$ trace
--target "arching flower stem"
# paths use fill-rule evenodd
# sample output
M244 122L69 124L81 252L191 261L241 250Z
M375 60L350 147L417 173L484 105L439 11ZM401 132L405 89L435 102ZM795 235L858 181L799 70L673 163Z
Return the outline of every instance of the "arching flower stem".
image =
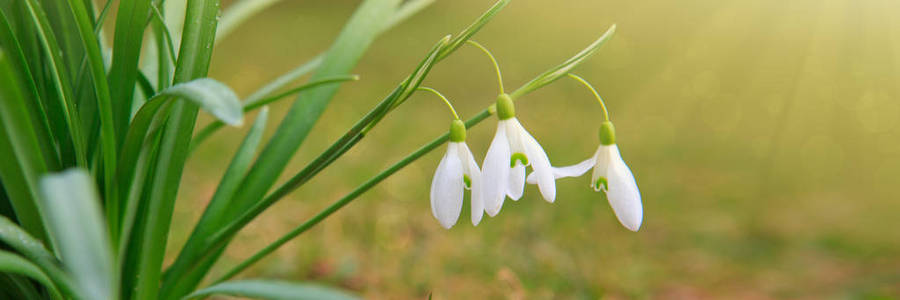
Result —
M605 120L606 121L610 121L608 111L604 102L594 87L584 79L577 75L570 73L566 74L572 78L578 81L587 87L592 93L600 104Z
M432 88L428 87L418 87L417 90L421 90L428 91L440 97L450 110L454 116L455 120L460 120L460 118L453 106L447 98L442 94L436 90Z
M466 42L478 48L488 56L492 63L494 67L496 73L499 86L499 90L500 94L504 94L504 89L502 77L500 69L498 64L496 60L490 51L485 47L479 43L473 40L467 40Z

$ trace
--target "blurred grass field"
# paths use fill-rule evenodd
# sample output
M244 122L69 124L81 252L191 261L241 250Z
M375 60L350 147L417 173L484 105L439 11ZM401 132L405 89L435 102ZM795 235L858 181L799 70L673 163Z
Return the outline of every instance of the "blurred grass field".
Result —
M414 163L250 270L251 275L323 282L349 288L371 299L424 299L432 291L435 299L630 299L895 299L900 297L900 109L900 2L890 0L854 1L578 1L515 0L474 38L491 49L498 58L509 91L583 48L613 23L619 24L615 38L576 72L592 82L606 101L618 131L618 143L642 190L646 218L640 232L629 232L617 222L603 196L590 190L587 177L559 180L557 203L545 203L532 185L520 202L507 202L500 214L472 228L466 211L452 230L443 230L430 214L428 190L443 147ZM415 95L331 168L268 211L238 237L214 273L221 272L299 224L371 176L446 130L452 117L432 94ZM243 95L326 49L358 1L282 1L234 32L214 52L211 77L222 80ZM487 1L442 0L377 40L355 71L363 80L345 84L291 164L287 175L300 169L391 90L440 37L460 30L491 4ZM574 81L564 79L523 98L516 104L520 120L543 145L555 165L572 165L595 151L601 111L588 92ZM216 135L190 159L176 211L169 250L178 250L208 201L244 131L229 128ZM488 59L472 47L458 52L437 66L424 84L445 93L465 118L493 102L498 90ZM497 123L489 120L470 131L468 142L480 163ZM281 116L289 105L288 100L273 106L274 116ZM269 121L270 134L278 123Z

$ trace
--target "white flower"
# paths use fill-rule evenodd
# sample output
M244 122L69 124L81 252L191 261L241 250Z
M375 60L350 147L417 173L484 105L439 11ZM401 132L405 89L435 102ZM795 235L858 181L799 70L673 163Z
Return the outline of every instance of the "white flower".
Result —
M465 142L449 142L446 154L443 157L436 171L432 182L430 194L432 213L444 228L449 229L457 222L461 212L465 189L477 191L481 182L481 172L471 152ZM483 201L478 193L473 192L471 199L471 220L474 225L478 225L483 215L484 209Z
M555 199L556 191L552 168L548 157L540 145L522 126L514 116L511 100L503 94L498 101L497 111L500 118L496 133L486 155L483 165L483 184L480 190L487 214L493 216L499 213L506 196L517 201L523 194L525 182L525 166L531 166L533 170L532 175L536 181L544 199L552 203Z
M580 176L593 167L591 185L595 191L604 191L611 206L621 224L632 231L636 231L641 227L643 213L642 209L641 196L632 173L621 157L617 144L601 145L592 157L575 165L553 169L555 178L572 177ZM533 184L537 182L537 178L529 176L526 181Z

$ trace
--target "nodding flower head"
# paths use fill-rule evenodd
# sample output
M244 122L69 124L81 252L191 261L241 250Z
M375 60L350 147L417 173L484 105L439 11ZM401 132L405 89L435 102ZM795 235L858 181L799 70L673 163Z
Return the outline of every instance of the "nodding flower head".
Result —
M444 228L448 229L455 225L461 213L464 191L468 189L472 190L471 201L471 220L474 225L478 225L482 218L484 210L484 206L480 194L473 191L478 191L481 184L481 172L470 150L465 142L466 133L464 124L458 119L451 124L450 139L447 150L439 164L432 182L430 194L432 213Z
M554 178L573 177L580 176L593 168L591 186L595 191L603 191L606 195L609 202L619 221L627 228L632 231L636 231L641 227L643 213L640 193L633 175L631 171L622 158L615 142L614 128L611 122L607 121L602 123L599 135L600 135L601 144L593 156L575 165L557 168L553 168ZM531 176L526 180L530 183L539 183L538 178Z
M506 197L517 200L521 197L524 191L526 166L531 166L533 170L532 174L535 178L544 199L550 202L555 201L555 183L549 158L540 145L522 126L515 116L514 106L509 95L501 94L498 98L496 106L499 119L497 130L483 163L483 184L481 188L481 196L484 201L486 213L491 216L498 214Z

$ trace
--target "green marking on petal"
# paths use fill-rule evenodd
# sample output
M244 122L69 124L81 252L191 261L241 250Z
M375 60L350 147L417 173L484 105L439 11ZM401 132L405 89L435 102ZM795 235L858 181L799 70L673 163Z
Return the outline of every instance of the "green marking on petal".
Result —
M510 161L510 168L515 167L516 163L517 160L521 162L523 166L528 165L528 159L526 155L522 153L516 153L512 154Z
M605 177L601 177L595 182L594 183L593 188L597 191L603 190L606 191L608 190L608 182L606 178Z
M464 183L466 188L469 189L471 188L471 183L472 185L471 178L469 176L464 174L464 179L463 177Z

